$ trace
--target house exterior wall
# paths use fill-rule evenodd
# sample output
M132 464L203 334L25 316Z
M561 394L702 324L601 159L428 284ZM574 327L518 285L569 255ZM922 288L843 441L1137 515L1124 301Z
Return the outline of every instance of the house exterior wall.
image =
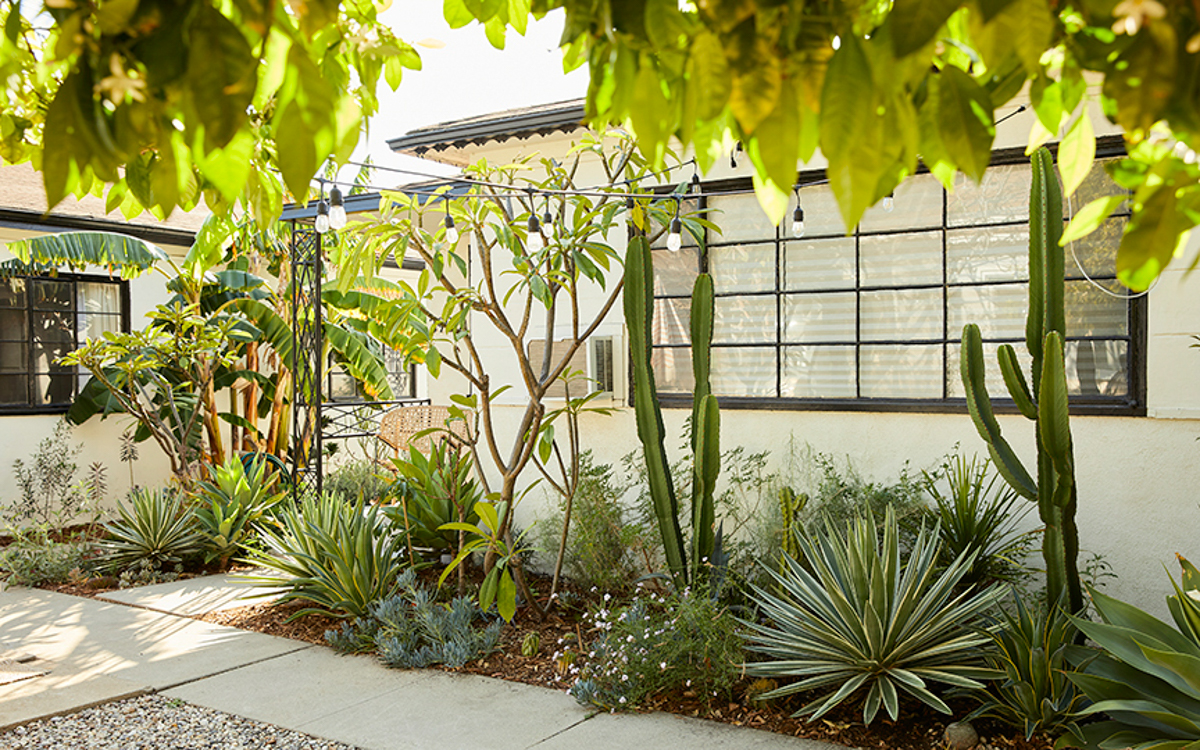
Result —
M1146 417L1076 416L1072 420L1079 487L1078 521L1084 562L1092 553L1101 555L1118 577L1108 583L1107 592L1164 615L1164 596L1169 590L1163 566L1173 570L1175 552L1200 559L1200 547L1193 533L1200 516L1196 495L1200 424L1200 352L1190 348L1200 315L1199 279L1188 276L1183 262L1165 272L1149 295L1146 347ZM966 413L919 413L761 409L723 409L721 442L724 447L743 446L749 451L771 451L775 462L790 438L834 457L847 457L867 479L894 479L907 462L913 470L932 466L958 443L965 454L987 452ZM515 392L494 409L503 445L510 446L523 409L516 404L521 385L513 355L477 315L473 323L493 383L513 383ZM620 457L638 447L632 410L621 402L612 416L586 415L582 430L584 447L593 451L598 462L618 464ZM471 147L465 156L502 164L533 153L563 158L572 137L555 135ZM1033 425L1020 416L1000 416L1003 431L1027 466L1036 465ZM998 125L996 148L1025 147L1035 114L1029 109ZM527 525L550 510L542 492L532 492L518 511L518 524ZM687 409L665 409L668 450L680 445ZM702 178L707 181L750 175L749 159L741 155L736 170L725 160ZM462 388L445 376L428 390L437 403ZM623 333L622 309L616 305L599 334ZM1116 133L1095 106L1090 114L1100 135ZM1200 238L1194 236L1183 258L1190 259L1200 250ZM577 181L581 185L599 183L598 172L592 170ZM821 169L824 165L819 156L801 169ZM998 118L1017 110L1019 99L998 113ZM672 176L676 182L690 178L690 167ZM615 237L614 247L624 253L624 237ZM593 303L600 298L600 289L590 290ZM537 473L530 467L526 475L531 481ZM534 327L531 337L545 335ZM1037 523L1034 509L1028 523Z

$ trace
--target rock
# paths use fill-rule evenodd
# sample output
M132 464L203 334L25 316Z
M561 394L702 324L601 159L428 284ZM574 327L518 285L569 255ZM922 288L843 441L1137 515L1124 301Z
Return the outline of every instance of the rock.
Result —
M955 722L946 726L943 739L950 750L972 750L979 742L979 737L974 727L968 722Z

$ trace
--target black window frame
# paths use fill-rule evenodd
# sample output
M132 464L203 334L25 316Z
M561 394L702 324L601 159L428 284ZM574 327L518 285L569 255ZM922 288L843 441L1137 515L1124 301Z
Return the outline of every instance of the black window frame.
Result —
M72 385L70 401L42 405L33 403L33 391L36 374L33 364L34 350L34 306L31 297L34 282L47 281L58 283L67 282L71 284L70 307L69 311L75 322L72 350L77 349L85 342L81 340L79 326L78 283L96 283L112 285L118 287L120 300L120 331L127 334L131 329L131 300L129 280L105 275L64 273L52 275L41 274L15 276L26 282L26 303L23 308L6 308L25 310L25 323L26 367L23 373L3 373L23 375L27 378L27 402L23 404L0 404L0 415L62 415L69 410L80 390L80 376L88 374L84 368L75 367L71 373Z
M965 397L949 397L944 384L942 399L856 397L852 398L826 398L767 396L717 396L721 408L753 410L944 413L967 413ZM1070 405L1072 414L1106 416L1146 416L1146 379L1148 299L1143 293L1128 300L1127 336L1106 338L1128 340L1127 395L1120 397L1071 394ZM775 296L776 302L775 368L777 393L781 392L783 365L785 310L783 300L791 293L781 289L780 276L785 261L784 243L793 239L786 234L787 218L772 237L752 241L756 244L775 244L775 286L772 291L716 293L715 297ZM946 274L946 195L943 189L943 211L942 284L890 287L904 289L927 287L942 290L942 339L931 342L942 346L943 372L950 361L950 349L957 346L962 336L949 331L948 290L966 285L949 283ZM856 352L864 345L886 345L892 341L864 341L861 334L861 293L871 289L860 284L858 238L912 233L912 229L863 232L858 226L852 234L855 239ZM739 178L702 183L700 196L685 197L701 211L708 209L708 197L752 191L750 179ZM1119 136L1097 138L1096 160L1123 156L1126 152ZM990 166L1028 164L1028 158L1021 148L994 150ZM691 408L692 393L659 391L658 398L663 408ZM697 250L698 272L708 271L708 247L746 245L747 240L701 243ZM991 393L995 410L1003 414L1019 413L1011 399L1003 391ZM798 175L799 185L824 182L824 171L810 171ZM714 348L752 347L769 349L770 343L757 342L741 344L713 344ZM1011 343L1019 350L1024 349L1024 339L984 338L986 343ZM654 299L687 299L691 294L654 295ZM688 343L656 345L651 348L691 348ZM986 225L998 227L1027 225L1027 221ZM1067 280L1082 279L1072 272L1069 258ZM856 365L856 384L861 376L860 368ZM951 229L966 229L976 225L963 225ZM1068 335L1068 341L1086 338ZM917 174L929 174L923 166ZM923 342L904 340L905 345ZM1056 153L1057 143L1049 146ZM632 388L628 403L633 403ZM1014 278L1012 284L1024 283Z

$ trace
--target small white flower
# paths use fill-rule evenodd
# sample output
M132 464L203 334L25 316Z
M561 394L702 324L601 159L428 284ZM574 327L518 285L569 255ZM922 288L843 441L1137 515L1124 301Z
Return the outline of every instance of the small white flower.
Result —
M1117 20L1113 27L1113 31L1118 34L1124 33L1130 35L1136 34L1142 26L1147 25L1149 21L1163 18L1166 14L1166 8L1157 0L1123 0L1113 8L1113 15Z

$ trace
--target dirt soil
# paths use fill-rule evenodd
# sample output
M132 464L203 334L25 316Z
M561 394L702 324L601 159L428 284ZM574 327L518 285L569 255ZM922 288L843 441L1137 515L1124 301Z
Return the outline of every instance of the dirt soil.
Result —
M689 692L661 695L646 708L833 743L853 748L887 748L891 750L927 750L946 747L942 737L946 724L969 713L974 703L951 704L955 716L942 715L914 700L902 701L899 721L893 723L883 711L868 728L862 724L860 707L847 705L812 723L790 717L804 702L802 698L765 705L750 702L744 695L742 683L731 701L708 704ZM570 686L573 678L562 676L553 656L560 638L577 642L588 637L577 615L552 613L540 623L525 610L501 634L501 651L454 671L481 675L563 690ZM305 606L297 603L280 605L260 604L210 614L201 618L207 621L323 645L325 630L338 627L341 621L331 616L311 615L287 623L287 618ZM1038 735L1028 741L1018 732L994 721L982 720L973 722L982 739L978 747L999 750L1051 750L1053 739ZM535 656L522 656L521 645L530 632L538 633L541 647Z

